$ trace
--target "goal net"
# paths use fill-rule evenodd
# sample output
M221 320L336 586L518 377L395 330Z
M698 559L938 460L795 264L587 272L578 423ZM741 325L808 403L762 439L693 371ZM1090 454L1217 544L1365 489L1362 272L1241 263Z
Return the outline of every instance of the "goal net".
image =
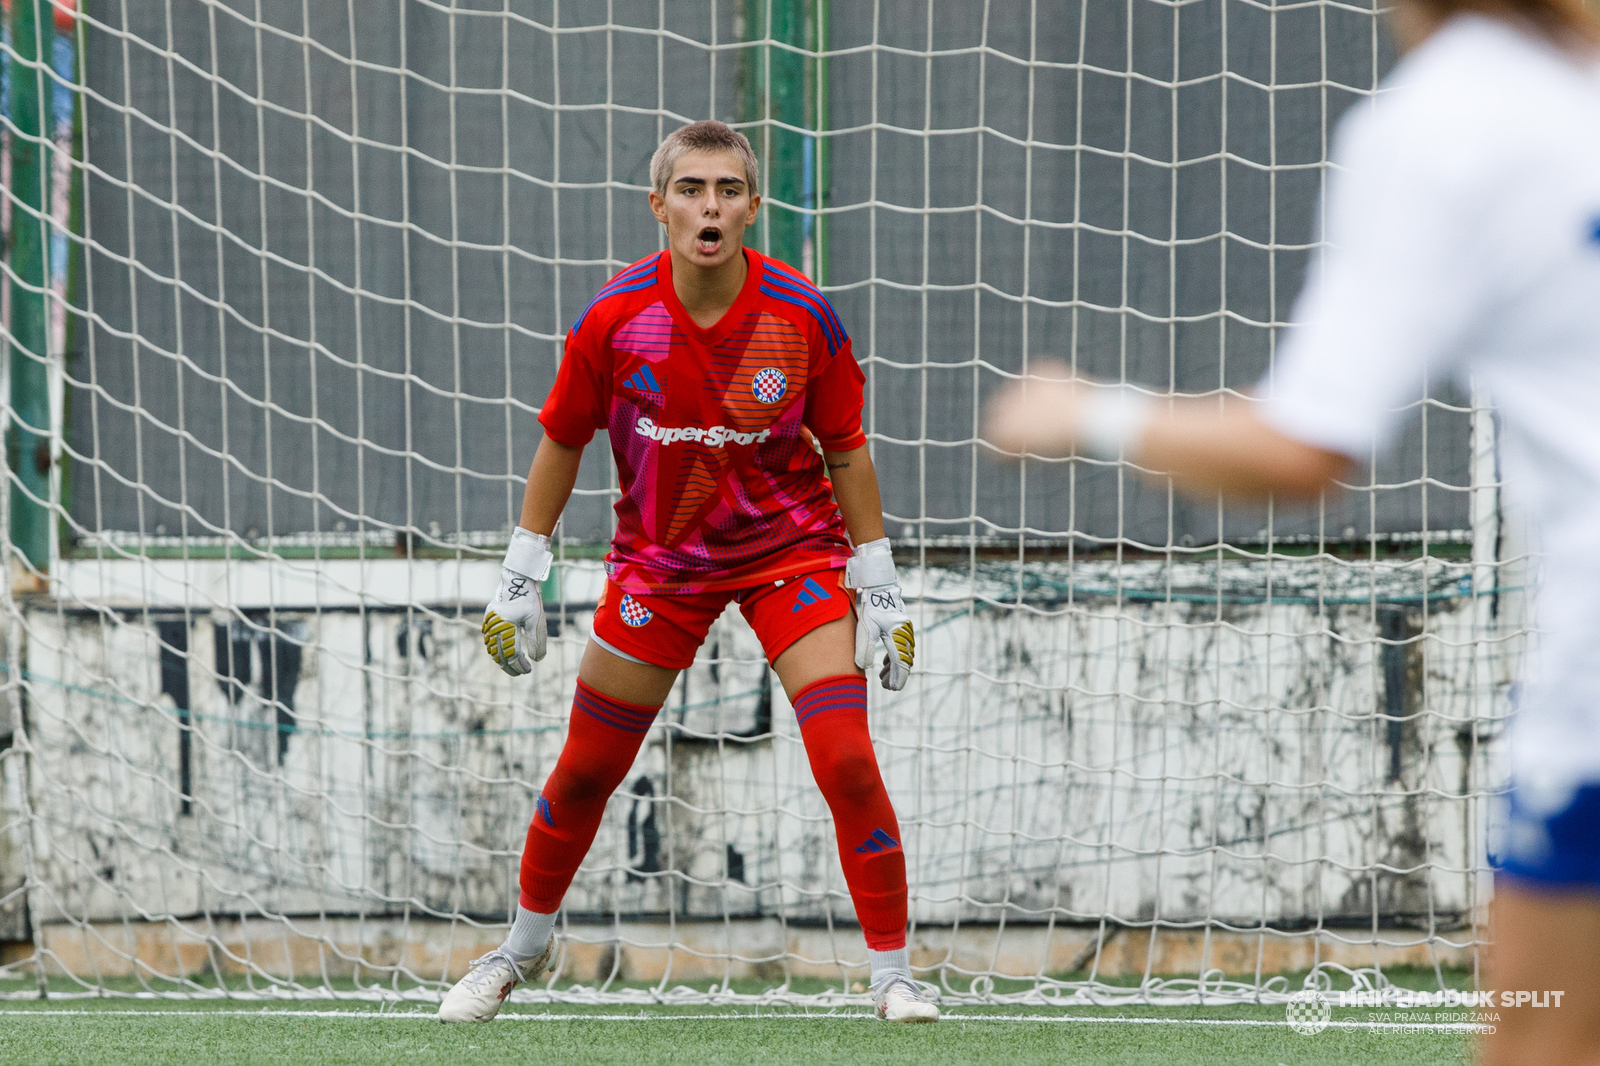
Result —
M865 415L921 656L905 692L871 691L871 724L909 858L913 967L948 997L984 1000L1270 998L1328 980L1379 987L1404 966L1432 981L1476 964L1487 892L1486 821L1498 784L1491 758L1526 635L1521 557L1499 511L1493 422L1481 399L1439 381L1410 401L1403 438L1314 505L1256 507L1182 497L1123 462L997 462L978 434L984 398L1045 354L1160 396L1245 391L1266 375L1317 238L1317 211L1337 116L1368 103L1392 58L1373 9L1343 4L753 0L88 0L77 15L11 0L5 63L6 589L0 633L0 993L432 997L505 933L532 804L559 751L612 522L614 467L601 442L588 450L545 593L553 641L531 678L508 680L483 655L479 634L569 325L606 278L661 245L645 203L649 155L667 130L709 115L747 131L764 162L765 207L753 243L807 271L832 298L869 379ZM792 712L738 613L721 618L651 732L564 904L558 966L518 998L851 1000L867 958Z

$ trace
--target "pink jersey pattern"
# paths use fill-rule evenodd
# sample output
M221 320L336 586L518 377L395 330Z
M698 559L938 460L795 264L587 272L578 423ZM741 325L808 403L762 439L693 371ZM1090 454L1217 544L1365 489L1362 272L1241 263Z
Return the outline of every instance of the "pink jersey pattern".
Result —
M570 330L556 381L539 419L557 442L580 447L601 427L609 431L622 491L607 572L626 593L686 593L746 587L846 562L850 551L824 464L812 442L834 452L861 446L862 377L847 335L828 301L807 279L786 265L746 249L749 275L732 308L713 327L701 328L684 312L672 288L670 254L661 252L629 267L608 282Z

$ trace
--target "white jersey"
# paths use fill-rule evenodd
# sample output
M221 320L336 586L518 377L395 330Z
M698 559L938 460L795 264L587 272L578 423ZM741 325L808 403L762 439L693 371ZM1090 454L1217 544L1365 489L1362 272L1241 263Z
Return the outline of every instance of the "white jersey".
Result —
M1511 770L1518 781L1600 781L1600 71L1526 31L1490 17L1459 14L1401 61L1372 105L1357 105L1339 124L1325 217L1328 248L1310 274L1271 381L1262 386L1264 418L1287 435L1364 460L1388 438L1431 380L1474 378L1486 387L1502 418L1502 465L1507 494L1539 538L1544 565L1537 615L1541 645L1511 730Z

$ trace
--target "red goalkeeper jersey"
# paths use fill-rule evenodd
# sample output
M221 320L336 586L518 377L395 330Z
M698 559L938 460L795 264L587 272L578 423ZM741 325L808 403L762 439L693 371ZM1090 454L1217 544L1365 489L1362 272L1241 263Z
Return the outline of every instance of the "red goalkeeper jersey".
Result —
M733 306L712 328L700 328L682 307L672 286L670 254L663 250L613 276L571 327L556 381L538 418L548 434L562 444L580 448L601 428L608 429L619 472L618 524L607 561L608 574L625 591L644 594L688 593L750 586L845 563L851 554L818 445L832 452L864 445L861 423L863 378L847 335L827 299L803 275L786 265L747 248L748 276Z

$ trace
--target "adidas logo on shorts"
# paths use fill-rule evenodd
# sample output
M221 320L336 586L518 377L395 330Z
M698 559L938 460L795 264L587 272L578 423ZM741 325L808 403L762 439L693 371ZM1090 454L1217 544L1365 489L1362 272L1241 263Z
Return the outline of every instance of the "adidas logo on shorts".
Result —
M821 587L814 578L807 577L802 584L794 604L791 609L791 613L797 613L805 608L827 600L830 598L826 590Z

